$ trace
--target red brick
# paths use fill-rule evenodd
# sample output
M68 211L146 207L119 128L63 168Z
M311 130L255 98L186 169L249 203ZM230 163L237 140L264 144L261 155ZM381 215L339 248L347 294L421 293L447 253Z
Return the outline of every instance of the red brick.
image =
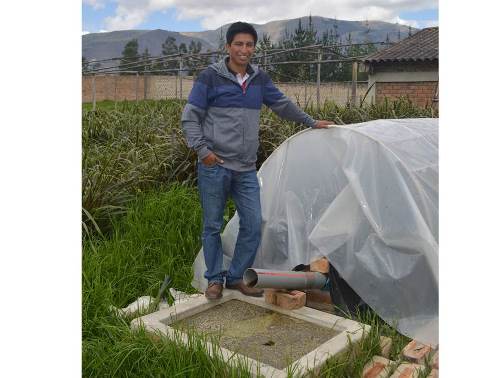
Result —
M425 345L415 340L413 340L403 349L402 354L406 360L416 363L420 364L424 364L428 358L429 354L432 350L432 349L429 345Z
M276 293L279 291L275 289L266 289L264 290L265 302L269 304L276 305Z
M409 363L401 363L397 368L391 376L390 378L418 378L419 374L425 369L425 367L421 365Z
M432 358L430 362L430 365L435 369L439 369L439 351L436 351Z
M380 336L380 355L386 358L389 358L392 344L392 342L391 338L382 336Z
M310 271L314 272L327 273L329 272L329 264L328 260L324 257L322 258L314 261L310 263Z
M428 376L426 377L429 378L439 378L439 373L438 369L432 369Z
M304 292L293 290L287 293L279 292L276 293L276 304L281 307L289 310L296 309L303 307L306 303L306 295Z
M335 313L334 305L331 298L329 291L322 290L318 289L309 289L305 290L306 295L306 302L305 306L313 308L322 311L333 314Z
M384 378L388 377L390 371L390 367L391 361L387 359L380 356L374 356L364 367L361 377L364 378Z

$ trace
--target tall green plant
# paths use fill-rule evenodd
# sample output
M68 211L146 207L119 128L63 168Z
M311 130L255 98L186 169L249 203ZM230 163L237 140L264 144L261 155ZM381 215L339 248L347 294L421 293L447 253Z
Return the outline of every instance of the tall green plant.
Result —
M82 193L83 221L86 229L90 232L99 230L109 232L112 218L123 215L128 203L136 194L177 182L194 184L196 177L196 156L187 146L180 125L180 119L185 101L175 100L125 102L119 103L116 109L108 105L109 109L102 110L99 103L96 111L84 110L83 115L83 152ZM327 101L320 109L308 106L305 111L316 119L332 120L338 124L349 124L377 119L390 118L437 117L437 110L430 108L418 108L405 98L395 101L388 101L375 105L364 104L360 107L342 106ZM265 107L261 112L259 136L260 140L257 167L286 139L305 127L282 119Z

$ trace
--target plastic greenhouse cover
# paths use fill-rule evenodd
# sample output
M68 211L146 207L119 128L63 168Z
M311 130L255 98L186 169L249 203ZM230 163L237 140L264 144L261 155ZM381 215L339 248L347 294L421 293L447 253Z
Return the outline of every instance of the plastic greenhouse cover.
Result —
M377 120L353 125L302 131L282 143L264 163L258 173L261 190L262 216L262 239L254 264L255 268L291 270L298 264L307 264L324 255L358 295L387 322L403 334L425 343L438 344L438 119L411 119ZM228 268L238 233L239 219L236 213L223 231L224 269ZM194 263L193 286L202 291L206 288L204 257L201 249Z

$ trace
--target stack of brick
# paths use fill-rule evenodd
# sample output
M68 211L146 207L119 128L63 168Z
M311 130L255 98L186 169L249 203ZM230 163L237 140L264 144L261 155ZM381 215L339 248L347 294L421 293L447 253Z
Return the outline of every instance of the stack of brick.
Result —
M265 301L267 303L291 310L300 308L306 305L307 301L307 293L297 290L293 290L265 289ZM310 262L309 271L313 272L317 272L325 274L329 273L329 261L324 257ZM328 301L327 296L331 305L330 297L329 295L325 295L319 290L308 290L312 301L320 302L324 304Z
M439 374L439 351L431 346L423 344L413 339L402 351L402 355L405 360L421 365L425 367L430 367L431 371L428 378L437 378Z
M384 378L389 377L392 362L386 358L379 356L374 356L365 366L363 370L362 377L365 378Z
M278 306L282 308L291 310L300 308L306 305L306 293L296 290L287 291L285 290L269 289L265 289L265 301L270 304Z
M429 345L425 345L415 340L411 341L402 351L400 361L392 361L388 359L390 355L390 350L392 343L392 339L385 337L381 337L380 342L381 356L374 356L366 365L362 373L362 378L380 378L384 377L397 378L418 378L422 372L430 368L430 372L427 378L439 378L439 351Z

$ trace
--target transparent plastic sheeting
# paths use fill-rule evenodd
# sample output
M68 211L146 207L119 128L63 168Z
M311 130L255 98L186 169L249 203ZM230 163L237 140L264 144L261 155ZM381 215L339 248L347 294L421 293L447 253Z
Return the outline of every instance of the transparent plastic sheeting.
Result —
M253 267L280 270L292 270L297 264L306 264L324 255L360 297L386 321L403 334L425 343L438 344L438 119L395 119L391 120L377 120L353 125L302 131L287 140L273 152L258 172L261 189L262 217L262 240ZM223 231L224 269L229 266L238 232L239 219L236 213ZM194 287L202 291L206 288L204 257L201 250L194 263Z

